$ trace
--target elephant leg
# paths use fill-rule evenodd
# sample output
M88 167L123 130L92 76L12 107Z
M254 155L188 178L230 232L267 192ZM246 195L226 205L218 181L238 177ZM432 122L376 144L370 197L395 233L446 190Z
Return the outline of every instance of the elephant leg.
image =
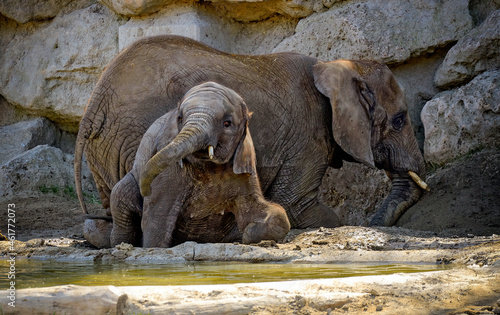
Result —
M121 243L128 243L137 246L141 246L141 215L143 203L142 197L140 193L138 184L134 176L130 173L129 173L119 181L114 187L111 192L110 201L110 207L113 220L113 228L111 234L110 241L111 247Z
M322 179L327 167L326 163L322 161L294 161L294 163L286 163L282 166L273 183L266 192L266 197L279 204L285 208L292 228L336 227L340 225L338 217L332 209L320 203L318 199L319 191Z
M110 238L113 222L101 219L86 219L84 223L83 234L85 239L94 246L98 248L110 248Z
M189 200L190 182L180 169L176 168L172 168L163 172L154 180L150 196L144 199L143 213L141 225L143 233L143 247L170 247L175 240L173 240L173 234L177 223L178 217L183 208L184 204Z
M244 244L257 243L263 240L281 240L286 236L290 229L290 224L285 209L279 205L268 202L263 199L255 202L248 203L244 206L239 206L236 218L239 227L243 226L243 232L242 241Z

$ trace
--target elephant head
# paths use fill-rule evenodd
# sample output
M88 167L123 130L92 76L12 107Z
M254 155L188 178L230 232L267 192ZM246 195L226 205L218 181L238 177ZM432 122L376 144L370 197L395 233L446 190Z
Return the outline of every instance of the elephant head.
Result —
M393 185L390 193L386 198L379 210L372 219L370 225L392 225L398 220L402 213L419 199L423 189L427 189L426 184L419 178L425 176L425 165L423 157L418 147L411 125L403 93L388 67L378 62L372 61L359 61L340 60L332 62L320 63L314 66L314 72L315 84L319 91L330 99L332 110L332 131L335 142L340 146L342 150L355 160L369 166L384 169L392 181Z
M190 89L179 104L177 121L178 133L167 145L156 153L146 164L140 174L140 191L143 196L149 196L151 181L172 164L178 162L182 164L184 159L190 163L195 164L201 161L210 161L216 164L226 164L232 160L234 174L256 174L256 161L253 143L248 128L249 114L245 103L241 97L232 90L213 82L206 82Z

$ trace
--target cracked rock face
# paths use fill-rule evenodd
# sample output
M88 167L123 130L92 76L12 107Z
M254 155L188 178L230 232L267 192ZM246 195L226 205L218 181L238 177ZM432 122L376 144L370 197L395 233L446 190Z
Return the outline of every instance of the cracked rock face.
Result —
M5 16L14 20L20 23L24 23L35 20L43 20L55 17L71 0L20 0L4 0L0 2L0 13Z
M487 16L489 17L480 25L472 30L459 40L456 45L451 48L442 64L437 71L435 77L435 82L438 87L445 88L467 82L476 76L487 70L500 67L500 9Z
M447 91L437 95L424 106L421 115L425 130L424 157L429 163L442 164L450 161L471 151L490 146L498 146L500 142L498 131L500 127L500 71L493 70L483 73L466 85L451 91Z
M33 114L46 117L60 123L66 129L70 131L76 131L76 124L80 119L92 90L105 66L117 54L118 49L116 41L118 22L111 17L112 13L101 5L97 4L60 17L56 17L53 22L42 29L32 33L25 33L14 36L5 49L5 53L0 56L0 93L12 104L16 105Z
M418 55L435 47L443 46L458 39L472 28L472 20L467 10L468 1L443 2L435 1L408 1L401 3L396 3L379 0L380 1L349 1L344 6L333 7L327 12L315 14L299 22L296 29L296 34L286 39L274 51L295 51L324 60L347 59L374 59L381 60L386 63L401 63L413 56Z

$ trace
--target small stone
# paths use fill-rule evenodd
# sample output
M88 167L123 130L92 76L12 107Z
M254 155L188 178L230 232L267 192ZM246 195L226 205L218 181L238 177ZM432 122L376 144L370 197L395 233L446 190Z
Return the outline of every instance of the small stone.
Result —
M376 311L379 312L383 310L383 306L382 305L378 305L376 308Z
M127 251L132 250L134 249L133 245L127 243L123 243L122 241L122 243L115 246L116 249L121 250L125 250Z
M43 246L45 242L44 239L31 239L26 242L26 245L29 247L39 247Z

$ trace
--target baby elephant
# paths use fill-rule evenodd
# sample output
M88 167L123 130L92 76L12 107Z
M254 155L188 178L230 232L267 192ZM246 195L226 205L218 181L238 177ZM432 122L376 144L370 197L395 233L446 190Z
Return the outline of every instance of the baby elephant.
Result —
M138 149L133 168L112 190L110 208L113 221L112 225L101 220L88 219L85 224L84 235L89 242L98 247L110 247L124 242L143 247L169 247L186 241L207 242L233 242L254 243L264 240L280 240L290 231L290 225L285 210L280 205L269 202L264 199L256 171L255 151L248 127L249 114L246 104L235 91L213 82L207 82L194 87L187 92L177 109L169 112L156 120L145 134Z

